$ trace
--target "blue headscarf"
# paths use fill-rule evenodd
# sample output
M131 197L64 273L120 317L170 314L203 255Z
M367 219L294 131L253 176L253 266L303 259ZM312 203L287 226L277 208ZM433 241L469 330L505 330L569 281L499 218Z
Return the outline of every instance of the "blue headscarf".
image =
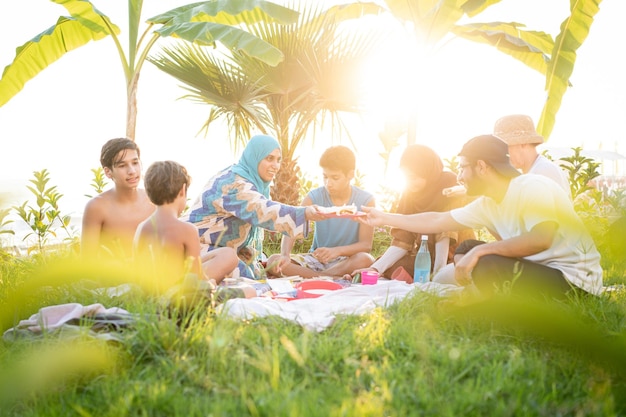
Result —
M260 162L276 149L280 149L280 145L276 139L270 136L264 135L255 135L249 141L240 158L239 162L233 166L232 171L236 174L252 182L260 193L269 199L269 192L270 182L262 179L259 175L258 170L258 166Z

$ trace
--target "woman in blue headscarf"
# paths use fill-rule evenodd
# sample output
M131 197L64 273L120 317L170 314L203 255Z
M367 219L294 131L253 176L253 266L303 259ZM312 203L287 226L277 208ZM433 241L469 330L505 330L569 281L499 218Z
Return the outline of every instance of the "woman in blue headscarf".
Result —
M256 264L262 253L263 229L276 231L291 237L303 237L308 231L308 220L316 221L325 219L314 206L302 207L291 206L272 201L269 196L270 184L280 168L282 156L279 143L275 138L264 135L256 135L251 138L243 152L239 162L219 172L206 183L201 194L194 203L185 219L193 224L198 228L203 255L217 247L233 247L240 256L239 268L241 276L256 279L261 278Z

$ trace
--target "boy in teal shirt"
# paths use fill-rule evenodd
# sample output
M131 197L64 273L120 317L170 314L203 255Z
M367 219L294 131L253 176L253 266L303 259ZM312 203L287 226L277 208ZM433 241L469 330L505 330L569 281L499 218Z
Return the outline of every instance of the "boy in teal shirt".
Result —
M290 254L296 239L284 236L281 242L281 253L271 256L267 263L270 267L270 274L291 276L295 275L307 278L319 276L342 276L357 269L369 267L375 259L370 255L373 239L373 228L347 218L331 218L320 222L316 222L313 241L309 252L304 254ZM310 191L300 205L305 206L315 205L321 207L352 205L358 210L363 206L375 206L375 200L372 194L351 184L355 173L355 157L353 152L345 146L334 146L327 149L320 158L320 163L323 173L324 186Z

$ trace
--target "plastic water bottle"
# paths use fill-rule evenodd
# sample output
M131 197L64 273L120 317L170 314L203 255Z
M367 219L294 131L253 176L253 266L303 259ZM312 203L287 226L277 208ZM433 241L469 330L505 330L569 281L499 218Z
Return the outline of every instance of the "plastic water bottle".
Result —
M419 283L425 283L430 281L431 259L428 247L428 235L421 235L421 243L418 251L416 255L414 266L414 282Z

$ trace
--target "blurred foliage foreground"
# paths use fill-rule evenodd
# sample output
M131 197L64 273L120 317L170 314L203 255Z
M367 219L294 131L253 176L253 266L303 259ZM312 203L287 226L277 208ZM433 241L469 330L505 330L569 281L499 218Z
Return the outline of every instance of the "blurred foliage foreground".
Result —
M40 243L51 231L68 230L58 207L59 195L49 191L46 172L37 173L31 192L45 195L34 205L18 205L23 220L32 223L36 243L25 258L3 250L0 262L0 321L3 334L44 307L70 303L121 308L131 316L126 325L108 328L109 333L96 331L87 318L78 322L73 331L52 331L0 340L0 416L196 416L219 415L284 416L404 416L408 415L589 416L617 416L626 414L626 300L624 288L623 190L613 190L610 194L589 185L595 170L584 164L576 177L575 206L592 233L603 256L607 292L599 297L574 297L564 301L531 300L502 291L492 301L465 306L462 299L443 299L418 291L388 308L376 308L367 314L340 316L329 328L317 334L275 316L239 322L217 312L215 301L197 303L194 308L165 303L162 288L126 264L83 264L75 252L76 239L69 231L67 244L51 247ZM376 250L380 253L389 243L385 229L376 231ZM46 217L45 204L57 205L53 216ZM0 230L6 226L6 210L0 220ZM275 244L268 235L268 251Z
M505 415L512 416L594 415L599 416L624 415L626 411L626 298L619 288L600 297L581 297L559 302L528 300L503 292L487 304L463 305L462 300L443 299L417 291L388 308L376 308L366 314L339 316L327 330L317 333L276 317L239 321L217 313L213 303L202 303L191 309L167 308L151 282L139 280L131 267L81 264L74 254L59 254L8 259L1 263L0 314L3 332L43 307L71 303L121 308L133 315L129 325L113 330L115 338L96 332L87 318L72 330L53 331L0 340L0 411L1 416L204 416L208 415L303 416ZM130 283L129 290L118 295L107 290Z

